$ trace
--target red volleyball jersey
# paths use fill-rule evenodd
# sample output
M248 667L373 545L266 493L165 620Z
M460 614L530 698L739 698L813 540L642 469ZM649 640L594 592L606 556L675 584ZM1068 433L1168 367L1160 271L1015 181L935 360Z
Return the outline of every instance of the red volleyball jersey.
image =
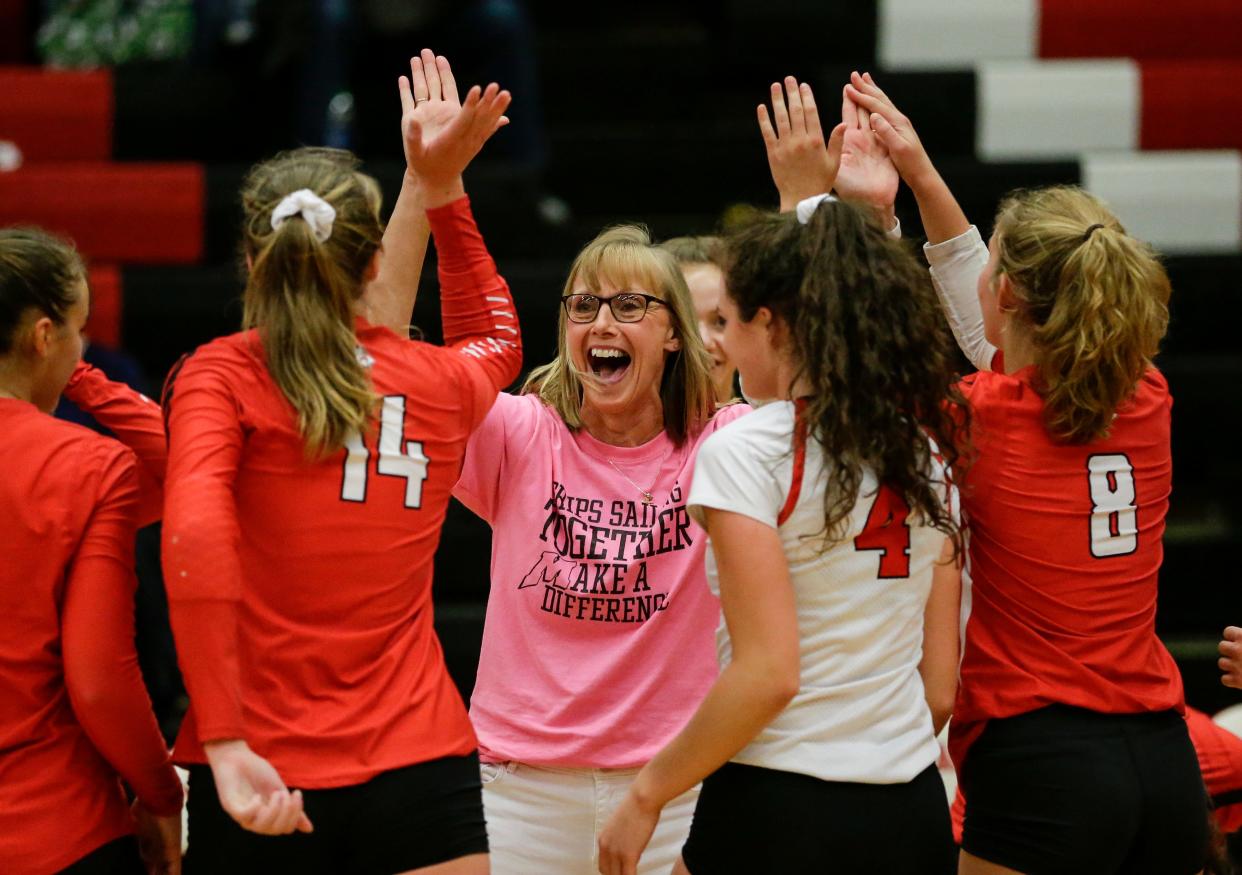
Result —
M521 366L517 323L507 285L495 270L464 199L428 213L437 245L445 322L462 330L439 347L399 337L386 329L357 322L358 353L382 402L376 429L323 459L309 458L292 408L269 374L258 335L251 331L216 340L193 354L170 381L165 403L170 430L163 559L173 627L192 704L175 747L178 762L205 762L202 741L239 738L272 763L290 786L320 788L358 784L385 770L475 750L476 740L432 627L432 559L469 435Z
M973 410L972 436L978 454L961 494L968 531L969 616L965 628L959 695L953 718L951 747L959 769L966 749L988 719L1017 715L1057 702L1110 714L1184 708L1180 673L1154 630L1157 584L1171 483L1170 426L1171 398L1163 375L1149 367L1131 398L1119 408L1107 437L1081 446L1054 442L1044 426L1044 402L1032 385L1038 374L1033 366L1006 376L998 353L994 371L975 373L961 383Z
M1216 819L1222 832L1229 833L1242 829L1242 739L1225 728L1213 722L1207 714L1187 707L1186 715L1190 736L1196 750L1205 785L1212 800Z
M139 489L138 525L142 526L157 521L162 513L164 479L167 460L167 442L161 408L155 402L125 384L110 380L102 371L84 362L79 362L64 390L64 396L84 412L91 416L134 452L138 462L137 470Z
M118 773L152 811L170 816L180 809L181 791L143 685L134 648L133 554L139 496L134 455L117 442L44 414L26 402L0 398L0 431L5 437L3 474L0 478L0 754L0 871L17 875L55 872L134 828Z

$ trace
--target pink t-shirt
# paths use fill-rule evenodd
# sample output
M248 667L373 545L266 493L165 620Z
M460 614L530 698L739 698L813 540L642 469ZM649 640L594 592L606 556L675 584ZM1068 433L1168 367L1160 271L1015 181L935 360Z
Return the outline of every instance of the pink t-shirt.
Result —
M714 638L720 606L707 587L704 564L706 534L685 510L695 452L707 435L751 409L741 404L721 409L703 432L678 447L663 433L639 447L616 447L593 439L584 429L575 433L535 395L501 395L481 426L471 436L455 496L493 527L491 585L478 673L470 710L484 760L616 769L645 763L686 724L717 675ZM652 493L653 505L643 504L642 490Z

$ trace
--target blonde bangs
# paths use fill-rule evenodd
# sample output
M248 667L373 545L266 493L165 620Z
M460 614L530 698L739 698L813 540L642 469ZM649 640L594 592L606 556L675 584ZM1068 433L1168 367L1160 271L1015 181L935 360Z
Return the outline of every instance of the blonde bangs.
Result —
M624 224L606 229L580 252L571 268L562 292L566 295L584 291L598 295L604 280L621 290L645 292L664 301L675 335L682 347L667 359L661 389L666 430L677 443L700 430L710 417L715 397L710 375L711 361L698 331L693 302L678 265L671 254L654 246L645 227ZM573 363L566 342L567 320L562 306L558 315L558 353L555 361L532 370L522 389L522 393L536 393L558 412L569 428L581 428L582 376Z

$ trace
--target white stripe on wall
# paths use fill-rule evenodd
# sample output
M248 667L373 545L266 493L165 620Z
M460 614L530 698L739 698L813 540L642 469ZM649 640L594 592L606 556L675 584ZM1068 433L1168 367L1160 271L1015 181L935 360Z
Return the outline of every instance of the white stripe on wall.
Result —
M1131 235L1147 241L1166 253L1242 252L1242 153L1235 151L1172 151L1082 156L1082 186L1109 203Z
M1071 159L1083 151L1137 148L1138 141L1141 81L1137 64L1128 59L1094 61L983 62L977 69L977 150L980 156L992 160Z
M1025 59L1037 57L1039 1L1034 0L878 0L878 55L881 67L889 70L967 69L984 59Z

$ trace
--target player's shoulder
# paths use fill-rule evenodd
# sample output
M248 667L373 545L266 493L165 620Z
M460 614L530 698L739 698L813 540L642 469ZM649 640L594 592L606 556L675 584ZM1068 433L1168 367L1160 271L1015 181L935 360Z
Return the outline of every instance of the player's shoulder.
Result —
M256 331L249 330L216 338L201 345L181 358L171 376L180 377L202 372L250 370L262 366L264 361L261 342Z
M754 409L746 405L733 405L718 411L702 441L699 452L713 457L728 458L739 461L746 459L769 459L788 455L792 444L795 425L795 409L792 402L773 402Z
M101 434L79 424L59 419L43 413L35 412L24 420L19 428L11 429L6 449L14 464L39 466L51 474L60 472L68 479L76 482L108 470L121 470L136 467L136 457L133 451L115 439ZM65 464L42 465L45 460L58 461L63 460Z
M373 330L360 334L358 353L361 361L376 374L382 373L389 380L401 383L400 388L409 392L417 390L427 395L458 393L469 380L471 363L457 350L416 339L401 338L386 329Z
M1140 398L1145 397L1157 403L1168 403L1171 399L1169 386L1166 378L1156 366L1152 365L1146 368L1137 386L1136 393Z

